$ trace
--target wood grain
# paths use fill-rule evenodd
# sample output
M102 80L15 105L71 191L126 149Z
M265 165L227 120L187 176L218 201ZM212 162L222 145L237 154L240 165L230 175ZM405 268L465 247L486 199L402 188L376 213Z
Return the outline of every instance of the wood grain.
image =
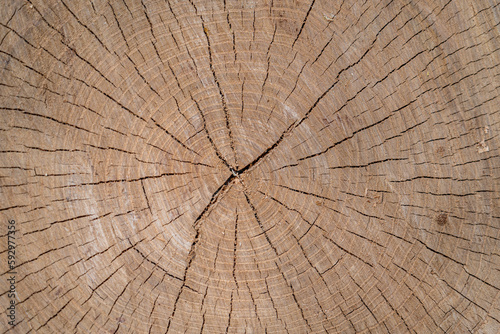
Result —
M281 1L33 0L12 0L0 5L0 211L1 333L495 333L500 331L500 140L500 5L495 1ZM6 323L8 301L7 224L16 220L17 302L15 327Z

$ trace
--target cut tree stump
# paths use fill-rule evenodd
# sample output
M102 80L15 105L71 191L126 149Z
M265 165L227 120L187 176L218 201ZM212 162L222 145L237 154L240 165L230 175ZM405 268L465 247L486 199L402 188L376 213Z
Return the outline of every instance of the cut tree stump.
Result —
M0 5L0 137L1 239L0 333L496 333L500 331L500 107L500 4L496 1L295 1L11 0Z

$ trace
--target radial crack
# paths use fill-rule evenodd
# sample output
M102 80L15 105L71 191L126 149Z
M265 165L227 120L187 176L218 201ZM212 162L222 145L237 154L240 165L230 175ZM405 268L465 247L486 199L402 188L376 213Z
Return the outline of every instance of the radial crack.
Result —
M186 284L187 279L187 274L190 268L192 263L196 256L196 246L201 238L200 231L201 226L200 225L202 219L207 217L211 208L216 205L221 195L229 190L230 186L229 185L232 180L236 177L232 173L223 184L213 193L209 202L194 221L193 226L195 230L195 236L191 244L189 252L187 258L187 264L185 268L182 280L182 284L180 288L174 303L173 309L168 321L166 333L168 333L171 324L171 320L175 317L176 312L178 303L181 295L185 287L190 288Z
M232 170L232 168L225 158L223 157L221 153L218 149L210 135L209 131L208 130L205 117L198 103L193 97L191 94L191 99L195 104L199 112L202 119L203 130L204 130L211 145L220 161L222 161L225 166L229 169Z
M226 100L221 88L219 81L214 69L213 65L213 61L212 50L210 41L208 33L208 29L205 25L205 23L202 17L200 17L202 21L202 25L205 36L207 41L209 57L209 63L211 71L213 75L214 80L217 86L218 90L220 96L225 118L226 125L228 132L230 142L230 146L234 156L236 168L238 168L238 162L237 157L234 146L234 141L230 125L229 117L229 113Z

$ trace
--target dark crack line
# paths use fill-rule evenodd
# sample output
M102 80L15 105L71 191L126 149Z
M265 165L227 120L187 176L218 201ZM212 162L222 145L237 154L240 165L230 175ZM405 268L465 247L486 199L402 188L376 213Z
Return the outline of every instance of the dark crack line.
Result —
M155 119L151 118L155 125L162 130L173 139L180 145L187 150L199 156L201 155L187 146L180 140L172 134L166 129L159 124Z
M264 281L266 285L266 291L269 296L272 306L276 315L276 319L278 319L282 325L286 332L288 334L289 332L287 328L286 322L283 321L283 319L281 319L278 313L278 310L275 303L273 298L271 294L272 289L269 289L269 286L267 280L267 276L264 280Z
M29 232L24 232L23 235L27 235L44 231L49 229L53 226L58 224L65 223L76 220L84 218L88 218L88 217L92 216L92 214L88 214L86 215L82 215L65 219L52 222L46 227L37 230L27 231ZM22 263L17 266L20 266L25 263Z
M277 250L271 241L259 217L258 216L257 211L255 207L250 200L246 191L243 191L246 200L253 213L254 217L255 218L263 233L262 233L267 241L269 245L276 255L277 259L279 259L279 254ZM286 278L283 272L276 262L274 264L280 273L284 281L291 290L291 294L296 304L307 327L311 330L309 322L305 316L304 311L297 299L294 288Z
M92 85L90 85L86 82L85 81L75 77L74 79L88 87L88 88L93 89L97 91L112 101L120 107L125 110L130 114L135 117L143 121L143 122L147 122L148 121L141 116L135 113L130 109L124 105L107 93L103 91L97 87Z
M181 88L180 84L179 79L173 69L169 61L167 59L166 63L175 80L175 83L180 92L185 96L185 91ZM173 98L176 105L177 110L188 124L195 129L195 127L191 122L181 110L178 100L175 96L175 94L171 93L171 97ZM175 39L174 34L170 31L169 27L169 31L172 36L173 36L175 42ZM167 82L163 76L163 74L161 74L162 77L165 82Z
M227 324L225 330L225 334L227 334L229 329L231 325L232 316L233 310L233 299L234 291L231 291L230 306L230 308L228 318Z
M77 17L73 11L69 8L65 2L61 0L60 2L61 2L66 9L80 25L84 27L90 34L94 36L94 37L109 54L113 54L112 53L99 37L97 36L95 32L94 32Z
M277 25L275 23L273 35L270 44L269 42L268 48L266 54L267 64L266 75L264 79L263 83L261 87L261 92L259 101L258 101L256 110L258 110L262 99L264 95L264 88L268 79L269 75L270 65L270 50L275 38L277 29Z
M151 215L153 215L149 200L145 189L143 180L140 180L141 184L145 199L146 199L146 203L148 208Z
M208 130L206 120L204 115L198 103L193 97L191 94L191 99L195 104L199 112L202 119L203 130L204 130L211 145L220 161L230 170L232 170L232 168L225 158L223 157L221 153L218 149L210 135L209 131Z
M297 76L297 79L295 81L294 86L290 92L284 100L283 104L284 103L285 104L288 99L294 92L298 85L300 77L305 67L308 63L308 61L306 61L303 65Z
M230 186L229 187L230 182L236 178L235 174L231 174L227 179L213 194L209 202L199 215L195 220L193 224L194 229L195 227L196 229L200 221L209 210L212 207L216 204L218 199L220 195L228 191Z
M112 81L100 71L88 60L79 54L76 49L71 46L66 42L63 40L60 42L63 44L70 50L81 60L89 66L97 73L107 82L113 86L116 90L117 87Z
M21 65L39 75L43 78L52 83L53 85L54 83L51 79L41 72L32 67L19 58L18 58L13 55L6 52L2 50L0 50L0 54L1 53L15 60L21 64Z
M314 222L311 223L311 222L307 220L299 210L292 208L286 205L285 204L274 197L259 190L256 191L269 198L275 202L282 206L288 210L294 212L305 222L310 226L308 230L309 232L310 228L314 226L322 231L326 233L326 231L322 228L320 226L316 226L315 224L317 217Z
M228 133L230 142L230 146L234 156L236 168L238 168L238 162L237 157L234 146L234 141L230 125L229 114L227 103L214 68L213 65L213 60L212 49L209 37L208 30L202 17L200 16L202 23L203 31L206 37L209 56L209 63L211 71L213 75L214 80L217 86L221 101L225 117L226 126L228 130Z
M355 131L350 136L346 137L341 140L336 142L325 149L319 152L303 157L298 159L298 161L300 161L312 158L323 154L327 152L336 146L343 143L344 142L351 139L356 135L361 132L367 130L380 124L384 122L393 116L398 112L409 106L417 100L413 100L401 107L393 111L389 115L378 121Z
M66 126L72 127L79 130L96 135L98 135L98 134L82 127L59 120L52 117L40 114L30 112L22 110L23 109L14 109L17 111L21 111L23 114L46 119L57 123ZM8 109L6 108L0 108L3 109Z
M110 7L114 17L115 21L117 24L117 26L128 49L130 50L130 47L126 38L123 30L118 19L118 18L112 5L108 2L109 7Z
M169 276L169 277L179 281L183 280L182 279L170 273L156 262L152 260L148 259L148 257L135 247L137 246L135 245L134 244L132 248L146 261L154 266L154 268L157 268L164 272L164 275Z
M331 292L330 287L325 280L323 276L319 271L316 266L312 263L310 258L307 255L305 250L303 246L300 242L300 239L298 238L293 234L292 234L303 255L305 259L308 263L310 267L311 268L315 271L319 278L330 293L331 294L333 295L332 290ZM322 310L322 307L318 300L316 299L318 305Z
M125 55L133 65L136 72L145 84L147 85L149 89L153 92L163 101L163 99L158 92L151 84L151 83L147 81L147 80L144 76L139 70L137 65L131 57L127 54Z
M46 322L36 329L37 332L42 328L46 326L49 322L60 314L68 305L74 299L71 299L63 306L53 315L49 318Z
M148 14L148 10L143 0L141 0L141 2L143 9L144 14L149 25L151 34L154 39L154 43L152 40L151 43L152 45L158 58L163 65L163 61L159 53L158 49L156 45L157 41L158 41L153 29L153 24Z
M307 20L312 9L314 5L315 1L316 0L313 0L309 8L303 21L300 29L292 45L292 49L299 38L302 32Z
M276 186L292 191L306 195L312 196L318 198L329 201L335 203L336 201L336 200L320 195L313 193L308 192L297 189L292 188L284 185L276 184Z
M40 49L44 51L48 54L53 58L62 63L65 65L68 65L62 61L45 48L41 46L36 46L29 41L23 36L18 33L18 32L7 25L0 22L0 26L1 26L7 29L11 32L15 34L17 37L21 39L27 44L31 47L35 49L40 50ZM0 46L3 42L3 38L1 42L0 40ZM4 36L5 39L8 34L8 33Z
M50 189L55 189L70 188L84 186L92 186L111 183L131 182L135 182L148 179L154 179L161 178L167 176L177 176L190 174L192 173L189 172L185 173L164 173L157 175L144 176L136 179L127 179L105 180L96 182L86 183L84 183L71 185L57 186Z
M171 323L171 321L175 316L179 300L184 288L189 288L186 283L187 274L196 256L196 247L200 239L200 223L202 219L208 217L211 208L216 205L221 195L229 190L231 181L237 177L232 173L225 182L213 193L209 202L194 221L193 226L195 230L195 236L191 245L187 258L187 264L183 274L182 283L174 303L173 309L171 314L168 320L167 328L165 333L168 333Z
M96 291L97 290L110 279L122 268L125 266L125 263L119 267L112 273L100 283L94 288L91 288L92 291L90 295L81 305L83 305L87 303L93 296Z
M325 235L322 236L332 243L341 250L346 253L350 255L367 265L373 268L373 265L370 263L366 261L357 255L353 253L341 246L332 239Z
M232 273L237 289L238 290L239 290L239 286L238 282L236 278L236 269L237 259L236 254L237 256L238 236L238 213L236 209L236 214L234 232L235 233L233 249L233 264Z
M254 166L262 160L282 142L284 138L291 134L292 131L299 126L308 118L310 113L314 110L319 103L336 85L339 81L339 78L342 73L358 63L362 59L361 57L358 61L341 70L337 75L333 84L319 96L313 104L304 115L300 120L296 121L289 125L287 129L283 131L281 135L275 143L250 163L246 166L240 169L235 171L237 174L241 174ZM397 112L415 101L411 101L410 103L393 112ZM361 129L352 134L359 132L365 129ZM351 138L346 138L343 140L347 140Z
M283 132L279 139L270 147L267 149L245 167L239 170L238 170L233 171L238 175L240 175L254 166L266 157L272 150L278 146L289 132L289 131L293 126L296 123L292 123L285 132Z

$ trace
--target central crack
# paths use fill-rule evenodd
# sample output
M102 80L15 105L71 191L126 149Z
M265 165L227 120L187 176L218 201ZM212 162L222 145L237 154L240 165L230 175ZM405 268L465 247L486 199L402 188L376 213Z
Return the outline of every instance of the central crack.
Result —
M275 143L264 151L251 162L244 167L240 169L236 169L232 167L228 164L226 160L219 156L217 149L216 153L219 158L227 167L232 174L221 184L217 190L213 193L209 202L195 220L193 226L198 234L198 225L203 217L207 214L211 207L216 204L221 194L226 192L229 190L230 184L233 180L237 179L241 181L244 188L245 186L241 177L242 175L260 162L274 150L292 130L302 123L307 116L309 112L313 109L315 104L304 117L299 122L295 122L290 125L281 135ZM196 242L196 237L193 243L192 248ZM209 138L211 140L210 135Z

